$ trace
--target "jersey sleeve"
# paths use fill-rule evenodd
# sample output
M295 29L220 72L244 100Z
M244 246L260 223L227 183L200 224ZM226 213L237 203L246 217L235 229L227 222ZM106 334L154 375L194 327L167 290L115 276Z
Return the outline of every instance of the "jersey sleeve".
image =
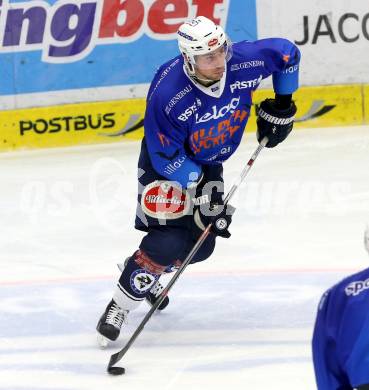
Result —
M274 91L278 94L285 95L291 94L297 90L299 85L298 77L299 73L299 66L301 54L296 45L286 39L280 38L270 38L266 39L263 39L256 42L262 55L263 55L266 66L272 74Z
M173 117L166 114L165 109L165 104L162 103L157 91L147 102L147 106L144 120L145 136L147 146L151 162L156 172L162 176L172 181L177 181L182 187L186 188L192 182L197 181L201 174L202 170L200 165L194 162L185 150L185 144L187 136L187 129L182 125L176 122Z
M336 344L332 343L332 336L329 324L329 309L331 305L331 289L328 289L322 296L318 305L312 340L312 355L317 387L319 390L326 389L338 389L340 386L340 378L331 375L331 367L333 363L332 358L335 354L334 345Z
M349 298L356 301L348 306L343 315L339 336L340 344L339 349L342 360L342 364L352 387L355 388L369 383L369 313L367 309L367 301L369 297L368 293L362 293L363 297Z

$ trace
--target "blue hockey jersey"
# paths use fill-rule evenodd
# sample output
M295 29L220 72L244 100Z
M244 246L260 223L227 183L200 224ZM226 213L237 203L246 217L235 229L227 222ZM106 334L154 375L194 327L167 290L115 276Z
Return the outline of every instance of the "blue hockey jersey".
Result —
M241 141L250 113L252 102L252 94L264 78L273 75L274 91L279 94L292 94L298 87L298 72L300 56L298 48L288 40L277 38L270 38L252 42L244 41L233 44L233 55L227 63L222 79L217 83L207 88L193 80L185 73L183 57L179 56L161 66L158 70L149 89L144 123L146 143L152 164L156 172L167 179L179 182L185 189L189 182L196 180L201 174L203 164L219 164L226 160L235 152Z
M369 384L369 268L350 276L334 286L323 295L319 306L315 325L312 345L314 365L317 385L319 390L351 390L361 385Z

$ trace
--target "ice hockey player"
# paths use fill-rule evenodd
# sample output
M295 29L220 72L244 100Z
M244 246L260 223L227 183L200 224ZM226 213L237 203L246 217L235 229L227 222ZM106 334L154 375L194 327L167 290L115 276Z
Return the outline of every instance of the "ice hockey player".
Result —
M204 261L213 252L217 236L229 238L230 234L228 229L234 209L223 204L223 170L222 163L234 153L240 144L252 105L252 95L264 78L272 75L275 96L262 102L258 110L257 135L259 142L266 136L269 141L267 147L272 148L284 140L292 130L296 107L291 97L298 87L298 73L300 54L296 46L286 39L278 38L263 39L253 42L243 41L232 44L223 29L205 17L200 16L181 25L177 33L180 54L161 66L156 73L148 92L144 125L145 133L138 162L139 174L138 204L135 228L147 232L137 250L128 258L112 299L98 322L97 329L102 345L109 340L116 340L128 313L133 310L144 300L155 302L163 288L158 280L160 276L178 266L186 257L206 226L213 223L211 232L192 262ZM163 309L170 301L167 296L159 309Z
M369 390L369 267L344 279L324 293L319 304L315 325L312 343L315 374L318 390ZM365 247L369 254L369 227L365 230L364 239Z

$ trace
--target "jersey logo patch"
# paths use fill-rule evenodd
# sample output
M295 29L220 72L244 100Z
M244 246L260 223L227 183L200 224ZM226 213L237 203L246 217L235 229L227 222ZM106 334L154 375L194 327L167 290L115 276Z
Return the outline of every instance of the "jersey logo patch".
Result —
M255 88L261 83L262 79L262 75L259 76L259 77L252 80L248 80L240 81L238 80L234 82L236 83L230 84L230 89L232 93L236 90L239 89Z
M145 214L158 219L177 219L182 217L188 213L191 203L187 191L180 186L179 183L172 181L168 181L158 180L146 186L142 194L141 203L141 207Z
M133 272L130 279L130 284L133 290L134 291L138 294L144 294L153 287L157 279L157 276L150 273L149 272L142 269L140 269Z
M233 98L228 104L220 108L218 108L216 104L212 106L212 111L206 113L200 117L197 113L196 116L196 124L207 122L211 120L217 120L225 116L229 113L233 113L238 106L240 102L240 97L236 97L238 98Z
M190 145L191 149L195 155L206 149L210 155L212 149L216 153L216 158L219 156L219 148L222 147L221 154L226 154L232 152L232 147L228 144L233 142L233 138L239 135L239 131L244 129L248 116L248 111L239 109L237 109L226 119L219 121L215 124L213 123L209 126L205 126L198 130L193 131L190 137ZM212 158L215 154L214 154L209 158Z

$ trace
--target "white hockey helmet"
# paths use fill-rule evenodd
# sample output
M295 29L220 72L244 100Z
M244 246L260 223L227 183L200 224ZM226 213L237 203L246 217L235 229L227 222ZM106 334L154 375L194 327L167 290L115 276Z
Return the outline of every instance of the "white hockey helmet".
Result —
M369 254L369 226L368 224L364 233L364 245L366 249L368 252Z
M184 57L186 67L191 74L195 74L196 57L210 53L221 47L224 47L227 61L231 58L232 54L231 46L232 46L231 42L221 26L217 25L209 19L203 16L199 16L192 20L182 24L177 32L179 49Z

